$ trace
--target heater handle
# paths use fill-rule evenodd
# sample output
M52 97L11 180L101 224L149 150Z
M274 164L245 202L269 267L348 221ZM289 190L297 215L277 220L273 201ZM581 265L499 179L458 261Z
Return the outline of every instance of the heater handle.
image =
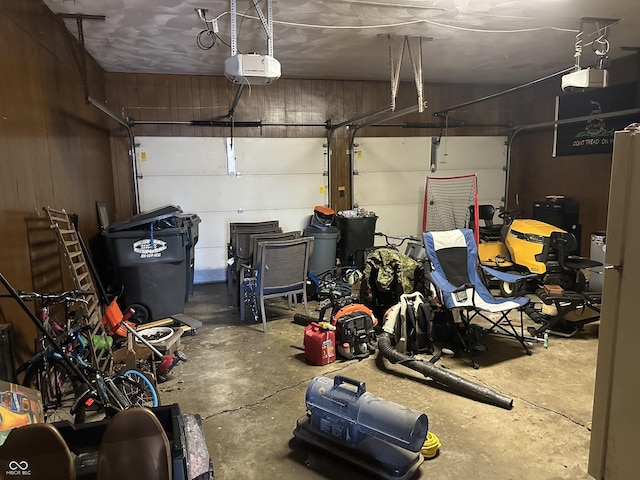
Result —
M366 392L366 386L364 382L361 382L348 377L345 377L337 374L334 378L334 388L338 387L341 383L347 383L357 387L357 393L356 391L357 396L360 396Z

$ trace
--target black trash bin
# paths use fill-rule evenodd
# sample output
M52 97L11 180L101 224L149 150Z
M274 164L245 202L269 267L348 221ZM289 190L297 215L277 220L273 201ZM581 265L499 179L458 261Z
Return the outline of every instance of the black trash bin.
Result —
M186 286L185 301L188 301L188 298L193 295L195 264L195 245L197 244L199 237L199 225L201 221L200 217L196 214L181 213L175 216L177 226L186 228L188 233L188 238L189 242L187 246L187 271Z
M193 248L197 242L199 217L183 213L178 206L166 206L155 210L139 214L126 221L113 224L103 233L110 255L120 281L124 288L122 299L123 305L140 304L148 309L150 319L155 320L167 317L177 313L182 313L192 285Z
M337 255L343 265L353 265L359 267L364 266L365 251L374 245L374 238L377 216L357 217L348 217L337 215L334 221L334 225L340 230L340 239L337 245Z

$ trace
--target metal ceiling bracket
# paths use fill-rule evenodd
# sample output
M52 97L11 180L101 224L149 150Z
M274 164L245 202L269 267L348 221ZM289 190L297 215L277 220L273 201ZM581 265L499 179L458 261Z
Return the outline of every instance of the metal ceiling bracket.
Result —
M230 12L231 46L231 56L235 56L237 53L237 13L236 0L230 0Z
M272 0L266 0L267 12L267 16L266 19L259 4L259 0L252 0L253 4L267 37L267 53L269 56L273 56L273 17ZM231 32L231 56L235 56L238 52L237 45L237 37L238 33L237 28L237 0L230 0Z
M72 50L74 60L80 72L84 95L85 101L88 105L90 103L89 98L89 93L86 60L86 52L84 39L83 20L99 20L104 21L106 17L103 15L68 14L58 14L62 18L71 18L76 20L76 23L78 35L79 57L76 51Z
M404 36L396 66L393 56L392 39L391 35L387 35L389 62L391 82L391 111L395 111L395 106L400 80L400 74L406 46L409 57L414 77L414 83L416 87L418 106L418 112L422 114L424 105L423 96L422 53L422 39L432 41L433 37L417 37L418 41L417 48L418 48L417 59L414 57L409 36Z

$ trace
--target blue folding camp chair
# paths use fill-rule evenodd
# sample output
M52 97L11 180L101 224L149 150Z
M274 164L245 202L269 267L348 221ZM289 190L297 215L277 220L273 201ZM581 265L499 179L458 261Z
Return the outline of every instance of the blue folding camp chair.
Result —
M474 368L479 368L471 354L480 337L489 333L496 333L511 337L519 341L528 356L532 354L524 340L536 342L536 338L524 336L523 315L522 308L530 301L527 297L495 299L482 281L478 270L477 249L472 229L459 229L450 231L428 232L423 234L425 247L431 268L427 275L435 286L439 289L442 303L449 310L458 310L466 337L462 339L465 351L468 353ZM527 275L523 276L504 273L481 265L488 274L504 281L514 282L526 279ZM472 329L471 323L477 316L489 322L487 328L475 324ZM515 326L508 314L514 310L518 311L519 329Z

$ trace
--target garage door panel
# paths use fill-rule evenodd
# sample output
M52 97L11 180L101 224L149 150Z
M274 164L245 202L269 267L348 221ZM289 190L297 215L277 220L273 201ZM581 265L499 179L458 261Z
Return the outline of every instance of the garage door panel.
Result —
M235 139L236 167L241 174L309 174L324 170L325 166L325 139L311 139L297 138L287 139L286 148L282 148L282 139L262 138Z
M467 172L471 170L473 172L484 169L500 169L506 164L506 137L448 137L442 139L437 149L437 165L438 171L443 170L463 169Z
M187 172L200 175L227 175L227 161L225 151L225 138L185 137L154 137L152 141L145 141L144 137L138 137L140 145L137 152L139 173L146 175L181 175Z
M196 244L195 253L195 262L194 283L200 283L216 281L223 281L226 277L226 262L220 261L223 257L226 261L227 251L226 247L200 247Z
M266 176L244 175L240 177L228 176L214 178L197 176L163 177L144 177L140 183L140 191L145 200L141 207L144 211L166 204L177 204L186 212L198 212L210 209L213 204L229 210L276 210L286 206L304 206L312 210L313 205L324 204L325 198L322 185L311 186L314 181L324 179L317 175L279 176Z
M225 247L228 242L229 232L227 217L229 216L227 212L201 211L199 215L201 219L201 223L199 226L199 240L197 246L204 248ZM222 228L221 225L226 225L226 228Z
M389 203L406 204L421 204L424 193L424 187L426 172L421 172L417 175L416 172L365 172L358 174L358 180L357 184L358 192L358 205L363 204L385 204Z
M396 172L429 170L431 139L423 137L398 137L396 138L365 138L358 141L358 146L354 164L356 170L370 172Z

